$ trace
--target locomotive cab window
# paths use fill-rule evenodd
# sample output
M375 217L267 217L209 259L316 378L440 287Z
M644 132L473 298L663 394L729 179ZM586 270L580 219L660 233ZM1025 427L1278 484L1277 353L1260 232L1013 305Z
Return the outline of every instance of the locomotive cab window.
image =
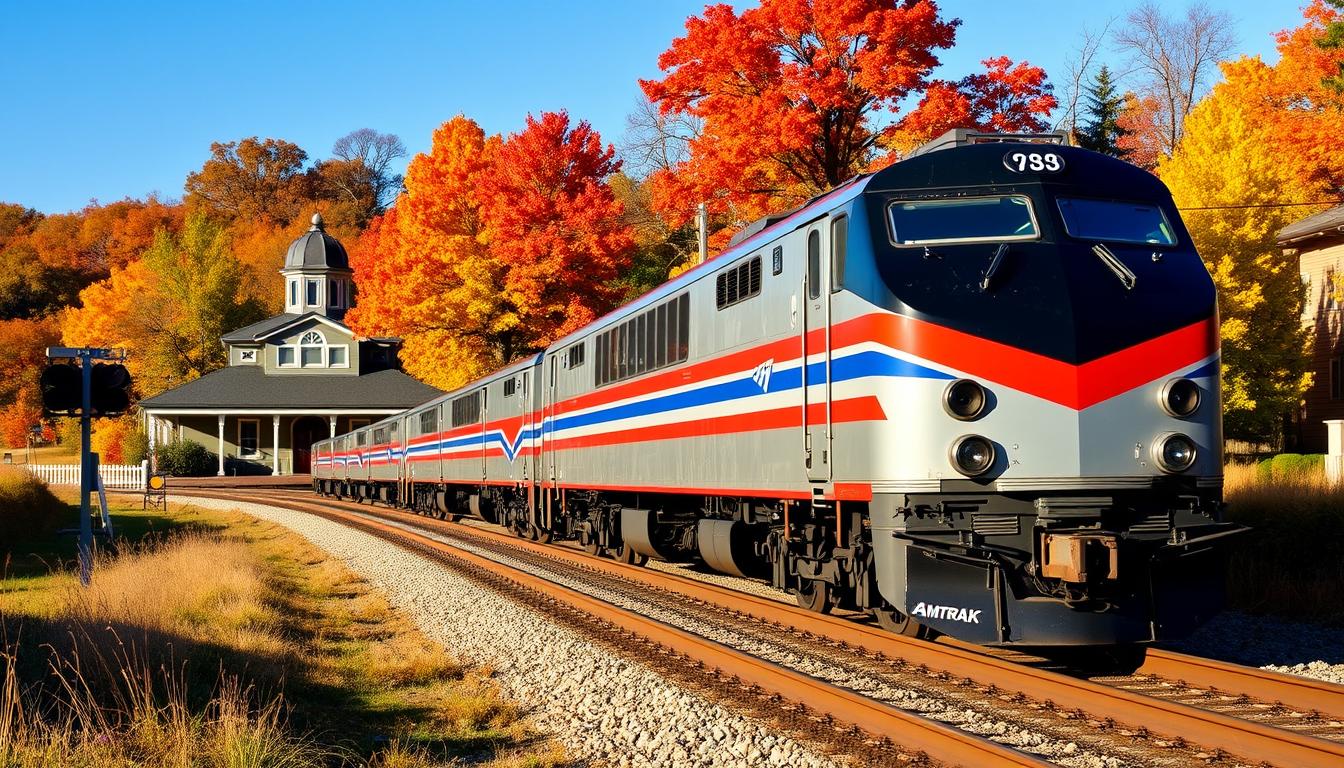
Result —
M1057 202L1067 233L1074 238L1110 242L1137 243L1168 246L1175 244L1176 240L1172 229L1161 208L1153 204L1060 197Z
M897 201L890 204L888 210L889 234L894 244L901 246L1030 240L1040 236L1030 199L1021 195L1005 195L967 198Z

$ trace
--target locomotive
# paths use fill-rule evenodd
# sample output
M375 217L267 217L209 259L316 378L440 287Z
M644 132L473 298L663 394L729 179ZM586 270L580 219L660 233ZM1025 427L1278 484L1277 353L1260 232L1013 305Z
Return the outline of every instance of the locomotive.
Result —
M1134 663L1147 644L1184 635L1220 608L1227 538L1243 529L1223 520L1218 321L1214 286L1163 183L1122 160L1070 146L1059 134L1003 135L957 129L880 171L855 178L786 213L765 217L740 232L725 252L529 357L418 407L314 446L314 490L322 494L380 501L438 517L475 516L539 541L575 540L588 551L627 561L696 560L719 572L766 579L812 611L866 611L885 629L913 636L944 634L979 644L1044 649L1107 649Z

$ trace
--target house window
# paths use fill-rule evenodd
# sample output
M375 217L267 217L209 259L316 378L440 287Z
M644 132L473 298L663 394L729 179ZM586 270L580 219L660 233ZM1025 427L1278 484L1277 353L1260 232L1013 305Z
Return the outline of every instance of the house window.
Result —
M348 367L346 356L347 352L346 346L333 346L328 348L328 363L329 367Z
M313 280L311 279L307 281L307 306L318 306L320 303L320 298L321 280Z
M330 303L332 307L339 308L344 306L344 282L336 279L329 280L329 291Z
M290 298L289 303L292 307L297 307L299 304L298 291L298 280L291 280L289 283L289 294Z
M259 445L259 419L239 419L238 424L238 446L240 458L256 458L260 456Z
M296 365L295 356L295 348L291 346L282 346L277 349L278 359L277 357L278 365L282 367L292 367Z
M371 422L371 420L366 418L351 418L349 424L349 431L353 432L358 429L368 426Z

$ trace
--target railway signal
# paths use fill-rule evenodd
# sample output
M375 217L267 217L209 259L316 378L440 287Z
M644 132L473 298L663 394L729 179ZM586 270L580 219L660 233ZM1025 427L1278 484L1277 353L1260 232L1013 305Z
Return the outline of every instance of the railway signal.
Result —
M120 415L128 409L130 404L129 390L133 381L121 361L125 359L124 351L110 349L53 347L47 349L47 357L51 362L41 376L44 415L79 416L81 424L80 521L79 557L81 582L86 586L90 583L92 571L92 533L89 498L95 484L98 463L96 455L90 452L91 418Z

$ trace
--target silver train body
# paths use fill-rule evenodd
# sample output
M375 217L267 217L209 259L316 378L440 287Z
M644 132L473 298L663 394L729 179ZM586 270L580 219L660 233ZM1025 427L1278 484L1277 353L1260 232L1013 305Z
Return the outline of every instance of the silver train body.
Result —
M1239 529L1223 521L1217 318L1212 284L1164 187L1154 177L1117 160L1067 146L958 137L962 140L852 181L792 212L753 224L727 252L532 356L419 407L315 447L314 487L319 493L380 500L438 516L476 515L538 540L575 539L589 550L626 559L698 559L716 570L768 579L810 608L866 610L890 630L919 635L946 634L989 645L1131 648L1184 634L1220 607L1225 540Z

